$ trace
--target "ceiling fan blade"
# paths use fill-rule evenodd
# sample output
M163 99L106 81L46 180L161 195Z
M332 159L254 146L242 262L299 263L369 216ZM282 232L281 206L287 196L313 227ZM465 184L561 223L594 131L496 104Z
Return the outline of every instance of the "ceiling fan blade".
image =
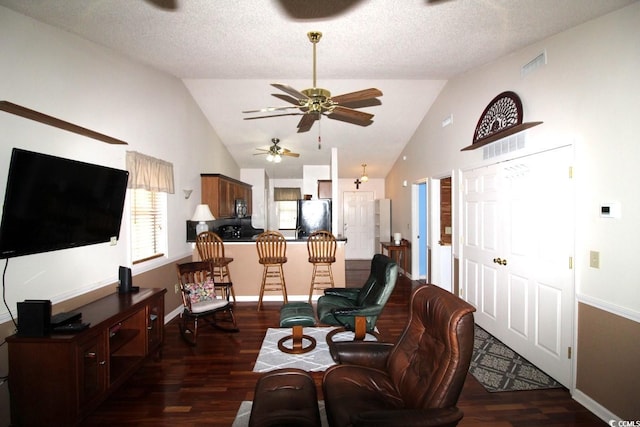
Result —
M299 122L297 126L298 128L298 133L306 132L310 130L316 120L319 119L320 115L318 114L313 113L309 113L304 115Z
M340 106L355 109L365 108L382 105L381 99L376 98L372 98L353 102L342 102L339 104Z
M250 120L259 119L277 117L286 116L290 116L301 115L305 113L282 113L284 114L279 114L263 116L250 117L246 117L242 120Z
M271 94L271 95L277 98L294 105L300 106L300 100L297 99L289 95L282 94L276 93Z
M279 154L287 156L295 157L299 157L299 153L295 153L290 150L285 148L279 147L280 151Z
M241 112L243 113L251 113L268 112L284 110L298 108L300 107L288 106L282 106L280 107L267 107L262 109L254 110L247 110Z
M379 89L374 88L366 89L341 95L335 96L331 98L334 103L341 104L350 103L378 97L383 95Z
M373 114L355 110L348 108L339 106L335 106L332 111L327 117L341 120L350 121L356 122L356 124L370 124L371 120L374 116Z
M275 87L299 100L304 100L308 99L308 97L302 93L288 85L284 84L277 83L273 83L272 86Z

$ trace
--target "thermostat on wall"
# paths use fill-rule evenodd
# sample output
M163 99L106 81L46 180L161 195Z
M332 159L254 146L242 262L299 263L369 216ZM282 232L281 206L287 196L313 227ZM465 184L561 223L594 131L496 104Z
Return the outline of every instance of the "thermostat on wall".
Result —
M605 203L600 206L600 217L605 218L619 218L620 216L620 207L619 203Z

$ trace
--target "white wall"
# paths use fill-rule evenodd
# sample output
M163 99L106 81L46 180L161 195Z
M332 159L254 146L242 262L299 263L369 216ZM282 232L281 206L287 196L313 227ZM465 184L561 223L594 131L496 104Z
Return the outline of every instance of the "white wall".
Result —
M253 228L266 228L267 220L267 215L266 184L266 179L267 177L264 169L254 168L244 168L240 170L240 180L248 184L252 185L252 207L251 220Z
M313 200L318 198L318 180L331 180L331 167L328 165L303 165L303 176L302 195L311 195Z
M449 81L403 151L386 180L387 197L392 199L392 228L396 230L411 221L410 192L403 191L402 180L414 182L427 177L437 177L483 163L481 150L460 152L461 148L471 144L475 126L487 104L498 94L509 89L516 92L523 102L524 121L545 121L527 132L527 145L540 147L571 142L575 147L574 183L576 188L575 253L576 300L640 323L640 265L636 259L640 237L640 200L638 193L640 148L637 121L640 116L640 80L637 75L640 68L640 1L630 6L556 35L484 66L470 71ZM612 201L620 203L622 214L619 219L599 218L599 204ZM521 78L520 68L544 51L548 54L548 64ZM600 251L600 269L589 267L590 250ZM581 372L580 358L589 348L577 348L576 371ZM440 122L452 113L454 118L453 125L443 128ZM590 410L601 410L600 403L591 401ZM458 223L460 213L454 211L454 223ZM636 365L627 368L637 370Z
M640 65L640 26L640 2L535 44L485 66L471 71L449 81L386 178L387 197L394 199L392 229L397 230L410 222L410 192L404 191L401 182L406 179L413 182L425 177L437 176L482 163L482 150L460 152L461 148L471 144L475 126L485 107L500 92L510 89L519 95L523 103L524 121L545 121L542 125L528 130L528 144L543 146L555 143L572 142L576 145L575 180L577 192L576 243L576 264L577 290L580 294L616 305L640 314L640 288L637 284L636 242L640 240L640 202L636 183L640 181L640 170L637 165L640 154L636 121L640 114L640 80L637 76ZM622 206L622 217L617 220L599 218L599 204L615 200ZM522 78L519 69L546 49L548 60L547 65ZM600 251L600 269L589 268L589 250ZM455 117L453 125L441 128L441 120L451 114Z
M126 150L137 151L172 162L174 166L176 194L168 196L168 245L167 258L135 266L134 273L174 260L190 253L185 234L185 220L191 216L200 199L200 172L219 173L238 178L239 169L210 126L180 80L123 57L90 42L0 7L0 53L3 65L0 71L0 99L12 102L128 142L128 146L111 145L9 114L0 111L0 171L7 170L12 146L78 160L124 169ZM54 303L116 281L118 265L131 265L126 214L119 242L115 247L103 244L9 259L5 282L7 303L15 315L16 302L26 299L51 299ZM5 172L0 174L0 197L4 198L7 177ZM0 323L9 319L7 310L0 306ZM191 199L185 200L182 189L194 189Z

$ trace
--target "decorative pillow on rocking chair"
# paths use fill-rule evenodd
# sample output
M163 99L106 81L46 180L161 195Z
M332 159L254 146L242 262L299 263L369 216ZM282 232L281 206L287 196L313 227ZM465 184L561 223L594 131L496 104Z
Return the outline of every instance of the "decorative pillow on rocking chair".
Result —
M204 301L210 300L216 298L216 294L214 282L210 277L205 282L199 283L189 283L185 285L185 286L189 292L189 297L192 304L195 304Z
M194 313L199 313L219 308L225 306L229 303L226 299L216 297L215 285L213 280L209 278L204 283L189 283L184 286L189 292L189 296L191 304L191 311Z

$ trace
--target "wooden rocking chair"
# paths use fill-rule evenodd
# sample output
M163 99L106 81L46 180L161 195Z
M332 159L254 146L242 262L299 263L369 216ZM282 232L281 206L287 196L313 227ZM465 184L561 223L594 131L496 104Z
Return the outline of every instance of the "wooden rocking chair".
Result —
M180 332L183 339L191 345L196 345L198 332L198 320L202 319L212 326L228 332L239 332L233 312L233 308L229 298L231 283L214 283L211 262L206 261L182 263L176 265L179 282L182 293L183 310L179 324ZM218 313L225 314L224 318L218 319ZM220 295L216 295L216 291L220 292Z

